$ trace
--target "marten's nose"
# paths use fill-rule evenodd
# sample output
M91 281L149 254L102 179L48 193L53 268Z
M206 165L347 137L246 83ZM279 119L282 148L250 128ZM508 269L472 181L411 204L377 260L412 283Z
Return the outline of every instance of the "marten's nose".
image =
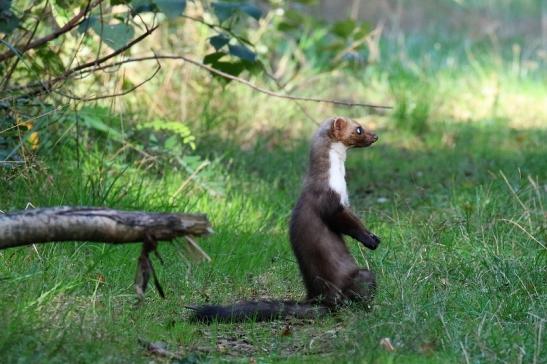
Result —
M378 139L378 136L376 134L372 134L372 138L375 143Z

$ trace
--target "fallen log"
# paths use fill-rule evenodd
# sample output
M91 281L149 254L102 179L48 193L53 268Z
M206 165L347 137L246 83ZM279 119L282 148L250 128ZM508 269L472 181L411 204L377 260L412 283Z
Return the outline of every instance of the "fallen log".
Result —
M149 255L151 251L161 260L157 250L157 241L167 241L183 236L187 239L188 247L193 253L201 256L207 260L211 260L190 237L206 235L212 232L211 227L206 215L200 214L134 212L102 208L70 207L41 208L6 214L0 214L0 250L13 247L41 243L71 241L89 241L113 244L136 243L142 242L143 246L141 254L137 263L137 272L135 280L135 286L138 297L142 299L150 276L154 277L154 282L161 296L165 296L158 282Z
M199 236L212 232L206 215L198 214L162 213L132 212L101 208L57 207L54 208L45 208L31 209L16 213L0 214L0 249L4 249L17 246L58 241L90 241L116 244L142 242L148 234L156 240L171 240L177 237L188 235Z

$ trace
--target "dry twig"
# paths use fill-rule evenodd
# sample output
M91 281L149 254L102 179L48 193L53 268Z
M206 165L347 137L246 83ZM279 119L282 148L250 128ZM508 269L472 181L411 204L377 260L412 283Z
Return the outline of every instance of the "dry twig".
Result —
M67 76L63 76L49 82L54 83L66 78L71 75L79 75L87 73L99 71L129 63L151 60L180 60L206 70L211 73L226 78L244 85L258 92L274 97L285 99L300 101L327 103L351 107L362 107L386 109L391 109L391 106L340 100L319 98L289 95L272 91L256 85L251 82L244 79L219 70L188 57L180 55L160 55L156 55L131 58L93 68L89 68L92 64L85 67L79 66L77 70L70 70L66 72Z

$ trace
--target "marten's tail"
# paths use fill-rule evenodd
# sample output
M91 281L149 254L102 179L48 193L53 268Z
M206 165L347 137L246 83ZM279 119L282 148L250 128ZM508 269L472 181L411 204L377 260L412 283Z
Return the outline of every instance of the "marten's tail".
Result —
M225 322L233 322L250 320L261 321L267 321L285 318L286 317L305 318L315 318L323 315L329 312L328 308L324 306L315 304L301 303L290 301L245 301L234 304L222 306L220 305L187 306L194 311L191 320L202 322L210 322L214 321Z

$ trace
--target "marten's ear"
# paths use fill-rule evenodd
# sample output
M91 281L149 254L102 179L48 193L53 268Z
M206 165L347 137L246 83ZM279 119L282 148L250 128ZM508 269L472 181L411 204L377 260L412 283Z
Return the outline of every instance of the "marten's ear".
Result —
M334 135L336 135L347 126L347 122L344 118L340 117L335 117L332 124L331 128Z

